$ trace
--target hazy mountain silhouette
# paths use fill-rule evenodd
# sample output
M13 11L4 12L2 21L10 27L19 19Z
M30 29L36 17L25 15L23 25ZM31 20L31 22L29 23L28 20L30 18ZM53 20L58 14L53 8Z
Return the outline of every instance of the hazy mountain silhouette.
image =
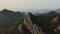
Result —
M20 18L23 18L24 14L20 12L15 12L10 10L4 9L1 11L0 12L0 28L2 26L11 24L15 21Z
M42 9L44 10L32 10L31 13L37 16L38 15L43 14L45 14L51 11L47 9Z
M60 13L60 8L58 9L54 10L58 13Z

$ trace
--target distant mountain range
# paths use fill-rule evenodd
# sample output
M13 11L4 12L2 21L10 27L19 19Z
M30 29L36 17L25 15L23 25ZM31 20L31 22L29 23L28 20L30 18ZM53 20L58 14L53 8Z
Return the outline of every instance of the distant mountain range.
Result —
M60 9L56 9L55 11L59 13L60 13Z
M11 24L15 21L24 17L24 13L20 12L15 12L10 10L4 9L1 11L0 12L0 28L2 26Z
M30 33L38 33L37 31L39 30L40 31L39 28L43 27L43 31L45 32L48 28L49 27L49 29L53 30L53 29L57 29L58 26L60 25L60 13L59 12L60 12L60 9L58 10L53 11L52 9L50 12L49 10L35 10L35 12L32 12L32 11L27 13L26 12L20 12L18 11L19 12L11 11L11 10L3 9L2 11L0 11L0 28L3 27L13 24L14 22L17 21L18 19L22 19L23 17L24 19L22 21L19 20L19 23L22 23L24 26L21 26L21 27L24 27L22 29L20 28L19 29L21 29L21 32L22 30L24 31L22 33L26 34L26 33L30 34ZM18 31L16 30L18 26L19 28L20 24L14 25L16 28L13 29L14 29L8 32L8 33L11 33L12 32L12 33L16 33L16 32L18 33ZM29 32L29 29L30 29L30 31L34 30L34 32ZM30 29L33 26L33 28L35 28L35 29ZM4 29L0 29L0 31ZM25 27L25 26L28 26L28 27ZM27 29L28 29L28 32L27 32ZM24 18L26 16L26 18ZM38 26L36 27L36 25ZM8 27L6 27L7 29ZM35 30L37 30L36 32ZM24 20L25 20L25 23ZM29 15L31 15L29 16ZM17 25L19 25L17 26ZM41 27L40 26L41 25ZM44 30L46 30L44 31ZM19 32L20 33L20 31ZM18 23L18 22L17 23ZM24 24L23 23L24 23ZM34 25L33 24L34 24ZM42 26L43 25L43 26ZM29 27L30 27L30 28ZM35 27L36 27L36 28ZM29 28L29 29L28 29ZM16 32L15 32L16 31Z
M44 14L48 13L52 11L59 13L60 13L60 9L52 10L45 9L41 10L32 10L31 13L37 16L38 15Z
M1 27L3 23L3 25L9 24L20 18L22 18L25 14L26 16L26 12L15 12L10 10L4 9L1 11L0 12L0 25ZM60 9L58 9L52 12L48 10L39 10L31 11L31 13L37 16L42 15L47 13L51 13L49 12L54 13L60 13Z

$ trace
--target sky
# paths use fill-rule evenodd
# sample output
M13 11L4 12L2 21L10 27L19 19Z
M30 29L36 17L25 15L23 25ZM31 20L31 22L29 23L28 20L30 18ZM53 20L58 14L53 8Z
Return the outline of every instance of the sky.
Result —
M32 10L43 9L55 9L60 8L60 0L0 0L0 10L3 9L16 10L26 10L24 9L28 10Z

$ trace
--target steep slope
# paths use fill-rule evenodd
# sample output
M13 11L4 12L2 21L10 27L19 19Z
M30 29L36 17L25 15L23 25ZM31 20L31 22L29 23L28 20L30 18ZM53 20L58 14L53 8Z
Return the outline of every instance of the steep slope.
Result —
M18 20L18 19L22 20L20 19L24 18L24 14L23 14L19 12L15 12L10 10L5 9L1 11L0 12L0 32L4 30L6 30L6 27L7 29L10 25L16 23L14 22Z
M37 25L37 26L41 27L42 31L49 34L53 34L54 33L54 29L55 29L60 25L60 21L59 16L60 18L59 14L53 11L50 12L46 14L43 14L39 16L32 15L30 12L30 17L32 21L32 23Z
M58 26L60 25L60 14L57 13L55 11L51 11L52 12L46 13L46 14L42 14L37 16L33 15L32 13L29 12L28 14L24 15L25 13L22 12L22 13L21 12L14 12L14 11L10 11L10 10L5 9L0 12L0 24L2 25L0 26L0 32L1 30L5 30L5 31L3 31L3 33L2 34L43 34L46 33L46 34L56 34L57 33L58 34L59 33L60 34L59 32L60 32L60 31L56 30L60 28ZM2 27L6 27L7 29L4 28ZM7 26L8 25L8 26ZM1 28L2 28L2 29ZM58 33L57 32L58 32Z

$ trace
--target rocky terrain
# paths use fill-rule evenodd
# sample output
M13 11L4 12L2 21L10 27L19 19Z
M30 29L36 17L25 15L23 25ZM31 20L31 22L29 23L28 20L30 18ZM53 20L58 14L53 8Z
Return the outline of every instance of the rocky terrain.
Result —
M29 12L29 13L25 15L24 13L11 11L6 9L5 9L1 11L0 14L0 24L1 22L0 29L0 34L48 34L46 33L47 29L49 32L47 33L49 34L53 34L52 31L56 32L54 33L56 34L60 34L60 25L59 27L60 23L60 14L56 12L52 11L48 12L50 13L43 14L36 16ZM41 24L42 24L42 25L41 26ZM51 31L49 31L49 30L50 30Z

